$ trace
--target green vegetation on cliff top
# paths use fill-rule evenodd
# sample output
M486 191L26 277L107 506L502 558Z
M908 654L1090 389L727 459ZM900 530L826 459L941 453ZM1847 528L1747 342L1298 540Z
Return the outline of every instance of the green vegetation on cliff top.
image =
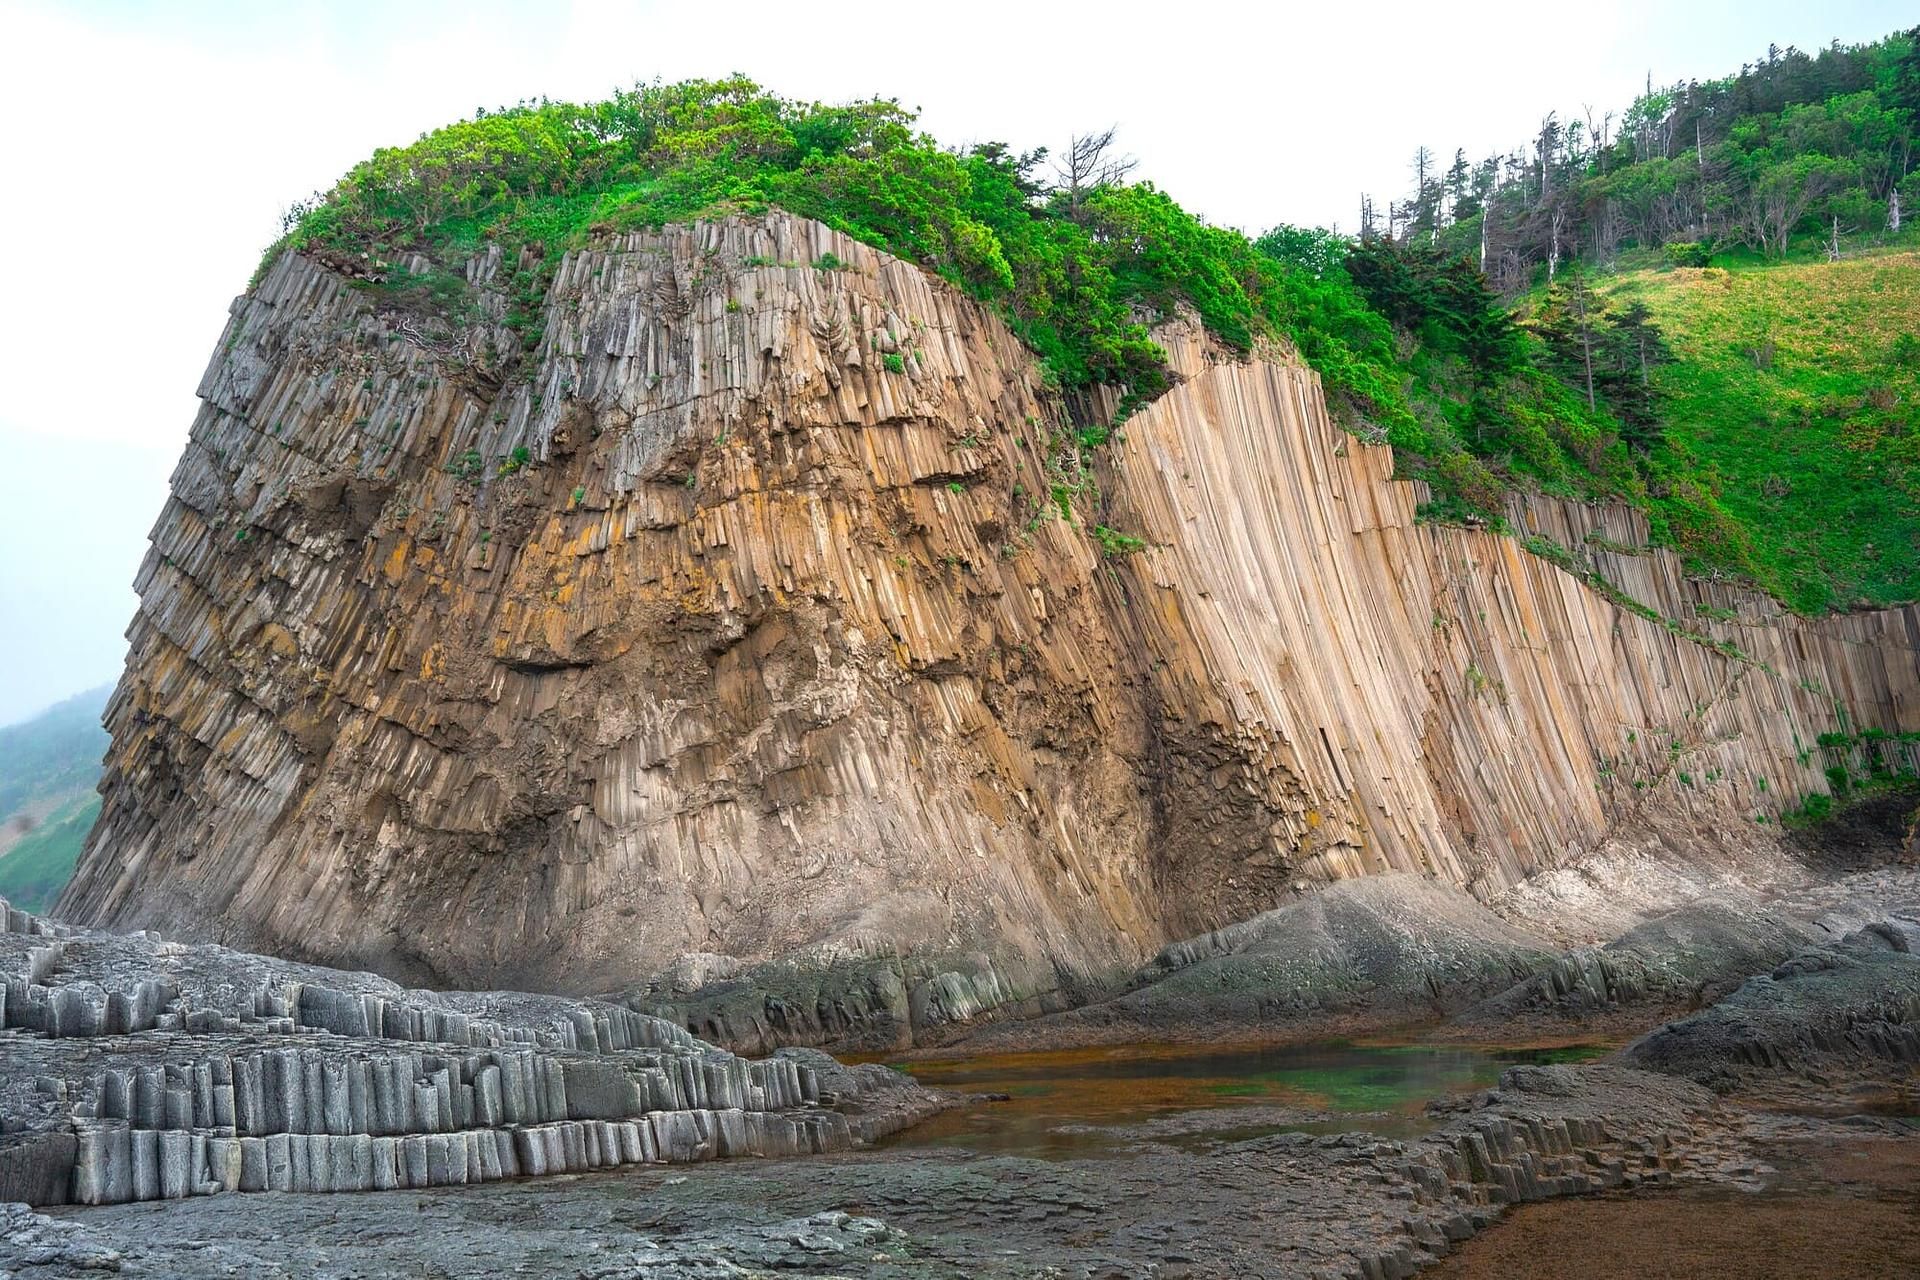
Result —
M1616 416L1636 452L1656 541L1679 547L1697 567L1751 578L1805 612L1920 599L1920 286L1911 249L1920 243L1920 27L1875 41L1806 51L1774 46L1730 75L1653 85L1620 112L1538 113L1538 127L1520 147L1476 159L1418 149L1411 160L1412 189L1381 207L1362 200L1362 235L1477 261L1503 296L1521 301L1561 378Z
M1750 579L1803 610L1920 598L1920 519L1908 471L1863 472L1849 428L1806 434L1788 476L1769 458L1771 436L1802 401L1773 387L1738 387L1721 316L1660 278L1540 297L1531 324L1519 327L1477 269L1432 234L1349 243L1326 233L1280 227L1256 240L1193 216L1149 183L1132 183L1097 141L1046 175L1043 153L1016 154L995 143L950 151L914 129L914 116L889 99L834 106L788 101L738 79L640 87L595 104L530 103L460 122L375 155L292 216L280 249L360 255L402 288L417 283L395 264L412 252L450 269L487 241L531 251L539 266L514 281L518 306L508 323L537 343L544 286L562 253L601 234L724 213L786 208L929 268L999 311L1065 392L1103 383L1124 391L1123 412L1167 386L1164 356L1148 334L1153 319L1185 304L1228 346L1247 351L1262 337L1290 341L1323 377L1335 413L1351 431L1395 445L1402 472L1432 484L1436 518L1496 519L1505 489L1520 484L1575 498L1619 497L1648 509L1658 540L1675 546L1696 570ZM1796 346L1800 313L1771 302L1781 370L1806 369L1814 410L1863 396L1884 419L1876 444L1890 459L1909 448L1911 390L1852 375L1829 378L1821 361L1880 358L1828 323L1825 353ZM1576 329L1589 357L1608 301L1607 340L1615 376L1596 392L1568 370L1568 335ZM1884 331L1899 359L1902 288L1882 283ZM1890 489L1876 505L1844 496L1871 473ZM1113 423L1080 422L1081 440L1097 446ZM1872 566L1860 543L1870 537L1883 564Z

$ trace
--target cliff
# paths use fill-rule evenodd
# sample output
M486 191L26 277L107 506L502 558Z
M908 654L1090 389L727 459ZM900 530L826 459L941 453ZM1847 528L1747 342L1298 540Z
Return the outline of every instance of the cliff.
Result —
M1608 844L1673 844L1701 857L1770 841L1774 813L1824 784L1821 733L1920 729L1920 618L1912 609L1806 621L1729 586L1689 580L1631 512L1528 498L1509 517L1533 541L1416 521L1419 486L1392 481L1392 457L1333 426L1313 374L1284 357L1231 360L1177 319L1159 331L1181 379L1095 452L1076 446L1062 404L1005 326L931 275L815 224L773 213L628 235L567 255L546 295L539 346L520 354L503 319L526 266L487 252L468 264L462 323L437 322L413 295L352 279L353 265L284 254L234 308L144 567L126 674L110 705L105 808L57 913L92 925L144 926L439 984L609 992L672 968L688 987L756 961L861 968L860 984L789 1012L801 1022L858 1021L867 1004L923 1029L996 1005L1055 1004L1108 981L1171 940L1246 918L1334 878L1413 870L1487 895Z

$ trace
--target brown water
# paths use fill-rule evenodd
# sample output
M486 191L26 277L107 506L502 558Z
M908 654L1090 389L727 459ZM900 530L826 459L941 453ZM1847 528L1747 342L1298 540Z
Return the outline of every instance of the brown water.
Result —
M1707 1186L1523 1205L1497 1227L1462 1245L1458 1252L1421 1275L1443 1280L1500 1280L1521 1275L1533 1280L1661 1280L1711 1276L1741 1277L1745 1280L1911 1280L1920 1270L1920 1126L1909 1135L1828 1135L1768 1152L1775 1168L1770 1189L1750 1194Z
M1287 1130L1322 1132L1361 1130L1399 1136L1416 1134L1430 1127L1423 1108L1430 1099L1493 1085L1504 1068L1517 1064L1581 1060L1606 1052L1600 1047L1529 1049L1451 1044L1371 1045L1331 1042L1235 1048L1152 1045L993 1055L897 1064L923 1083L964 1093L1006 1094L1008 1099L948 1112L888 1140L892 1146L961 1146L984 1151L1058 1158L1102 1154L1145 1137L1182 1142L1217 1142Z

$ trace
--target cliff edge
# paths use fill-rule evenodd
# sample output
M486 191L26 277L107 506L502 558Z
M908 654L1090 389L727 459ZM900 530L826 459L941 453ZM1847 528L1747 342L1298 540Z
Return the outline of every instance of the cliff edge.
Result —
M1233 360L1176 317L1158 331L1178 380L1096 451L1080 446L1062 401L1006 326L933 275L814 223L773 212L625 235L567 255L546 297L539 345L517 354L502 322L520 265L487 251L466 265L467 318L449 326L343 263L284 253L234 308L143 568L127 671L112 701L104 809L57 914L88 925L144 927L439 985L612 992L676 971L692 986L758 962L859 971L858 987L801 1000L793 1040L882 1007L900 1038L990 1009L1057 1006L1114 980L1170 941L1250 917L1335 878L1410 870L1487 896L1609 845L1679 845L1707 857L1769 843L1777 812L1824 785L1820 734L1920 730L1920 617L1912 608L1807 621L1734 587L1688 579L1630 511L1523 498L1508 513L1517 536L1419 523L1420 486L1392 481L1392 456L1335 428L1313 373L1283 357Z

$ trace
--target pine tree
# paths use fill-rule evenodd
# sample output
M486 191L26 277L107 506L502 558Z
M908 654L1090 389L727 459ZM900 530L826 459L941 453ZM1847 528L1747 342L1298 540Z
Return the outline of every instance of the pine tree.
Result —
M1622 436L1631 447L1643 452L1651 451L1661 437L1660 405L1651 370L1672 359L1672 353L1646 305L1636 300L1620 311L1603 317L1599 384L1602 395L1622 424Z
M1595 358L1599 336L1597 329L1600 307L1584 273L1576 262L1549 290L1547 298L1530 327L1547 345L1550 366L1560 378L1583 391L1590 410L1597 409Z
M1463 149L1457 149L1452 163L1445 175L1444 183L1451 221L1457 222L1470 217L1478 211L1471 187L1472 173Z

